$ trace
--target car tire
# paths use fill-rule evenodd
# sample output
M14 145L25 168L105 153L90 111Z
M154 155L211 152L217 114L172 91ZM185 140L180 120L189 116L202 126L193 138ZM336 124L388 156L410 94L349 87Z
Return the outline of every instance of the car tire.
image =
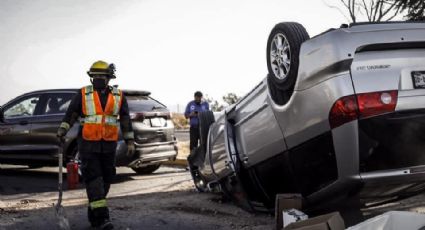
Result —
M195 187L198 192L206 192L207 190L208 189L204 179L199 171L199 167L193 164L192 164L191 160L188 159L189 166L189 170L191 174ZM194 156L201 154L200 150L201 151L205 151L198 147L193 149L191 154Z
M215 122L215 118L213 112L211 111L206 111L199 113L198 118L199 118L199 122L200 142L200 146L204 152L205 150L206 152L208 134L211 124Z
M154 172L155 171L160 168L161 164L152 164L154 165L150 165L139 167L132 167L131 169L136 172L136 173L141 175L150 174Z
M269 84L271 84L272 90L272 97L283 92L289 93L289 98L292 93L295 85L298 73L300 48L303 42L309 39L309 36L306 30L301 24L293 22L285 22L277 24L272 30L267 41L267 66L269 74L268 75ZM279 101L287 101L287 99L279 100L274 97L273 99ZM288 98L288 95L284 96Z

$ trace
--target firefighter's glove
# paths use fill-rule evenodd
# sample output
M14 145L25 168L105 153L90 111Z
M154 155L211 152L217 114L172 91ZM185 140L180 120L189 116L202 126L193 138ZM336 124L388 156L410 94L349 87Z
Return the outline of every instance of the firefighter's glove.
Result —
M60 141L63 142L64 142L64 139L67 133L67 130L64 128L60 127L57 132L57 136Z
M67 133L70 128L70 124L66 122L62 122L59 127L59 128L57 132L57 136L62 142Z
M127 147L127 156L130 158L132 158L135 153L135 147L134 140L128 140L126 141Z

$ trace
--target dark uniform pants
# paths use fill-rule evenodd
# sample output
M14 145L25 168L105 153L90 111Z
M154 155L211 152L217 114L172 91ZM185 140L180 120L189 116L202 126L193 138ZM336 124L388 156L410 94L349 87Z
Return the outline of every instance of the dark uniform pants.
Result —
M87 153L85 152L80 154L81 158L81 169L84 180L86 187L87 196L89 201L88 216L90 221L92 225L96 225L106 219L109 219L109 211L106 205L106 197L109 191L112 180L116 173L115 164L115 152L93 152Z
M194 148L198 147L198 142L200 138L199 129L198 127L190 127L190 150L191 152Z

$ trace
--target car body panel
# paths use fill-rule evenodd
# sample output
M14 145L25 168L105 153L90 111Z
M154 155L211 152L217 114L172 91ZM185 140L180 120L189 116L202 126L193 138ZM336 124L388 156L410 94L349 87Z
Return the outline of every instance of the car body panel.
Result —
M286 147L283 134L276 118L273 113L268 100L267 99L267 84L263 80L251 93L237 104L235 109L234 122L235 133L236 137L240 156L244 163L247 167L260 162L284 151ZM267 131L267 136L261 135Z
M295 91L288 103L282 106L273 103L274 112L280 126L285 128L283 130L288 148L292 148L307 140L314 138L322 133L330 130L329 122L328 119L330 110L334 102L339 98L346 95L354 94L350 76L347 72L336 75L332 78L306 90L299 91Z
M425 108L425 89L417 89L413 90L405 90L399 91L396 108L395 109L396 111L400 111L416 109Z
M397 50L375 51L357 53L354 58L351 68L351 72L353 83L356 93L362 93L382 91L393 90L410 90L414 89L412 79L411 72L415 70L424 71L425 69L425 49L420 49L412 50Z
M229 175L233 173L233 171L230 165L231 160L229 159L227 139L225 129L225 121L224 116L220 116L214 124L214 126L210 127L213 131L209 137L210 140L214 140L214 142L209 142L207 147L209 150L211 162L211 167L213 171L217 178L221 178ZM211 136L214 134L216 136Z
M401 43L418 42L423 42L425 39L424 31L425 27L425 23L391 23L389 24L374 24L353 26L349 28L342 28L330 31L307 41L302 44L300 54L300 60L298 78L297 82L295 86L295 90L302 90L313 86L332 77L332 74L321 74L319 73L333 72L333 70L339 70L339 68L335 68L335 64L341 63L345 60L353 58L356 53L363 47L373 44Z
M27 118L20 119L9 119L4 123L0 125L0 135L1 133L0 142L0 153L9 153L9 151L13 151L13 146L19 145L23 143L27 144L23 147L27 146L31 128L31 124L29 123Z
M34 94L28 94L17 97L14 101L17 103L7 103L1 108L5 113L4 122L0 122L0 151L1 155L0 158L7 162L13 162L16 155L17 157L16 162L28 156L25 152L35 146L33 139L31 135L31 128L33 120L33 114L35 113L38 102L40 98L40 94L36 93ZM29 103L25 103L30 100L33 105L31 114L25 114L19 115L19 111L26 112L25 106L17 106L25 104L29 108ZM8 111L11 111L14 110L17 112L11 112L10 116L7 115ZM32 103L33 99L37 101L36 103Z

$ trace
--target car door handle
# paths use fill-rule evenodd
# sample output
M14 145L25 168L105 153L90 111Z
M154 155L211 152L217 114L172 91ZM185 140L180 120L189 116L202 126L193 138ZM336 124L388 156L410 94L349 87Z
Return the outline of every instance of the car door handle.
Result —
M22 125L28 125L29 122L27 121L20 121L19 124Z

